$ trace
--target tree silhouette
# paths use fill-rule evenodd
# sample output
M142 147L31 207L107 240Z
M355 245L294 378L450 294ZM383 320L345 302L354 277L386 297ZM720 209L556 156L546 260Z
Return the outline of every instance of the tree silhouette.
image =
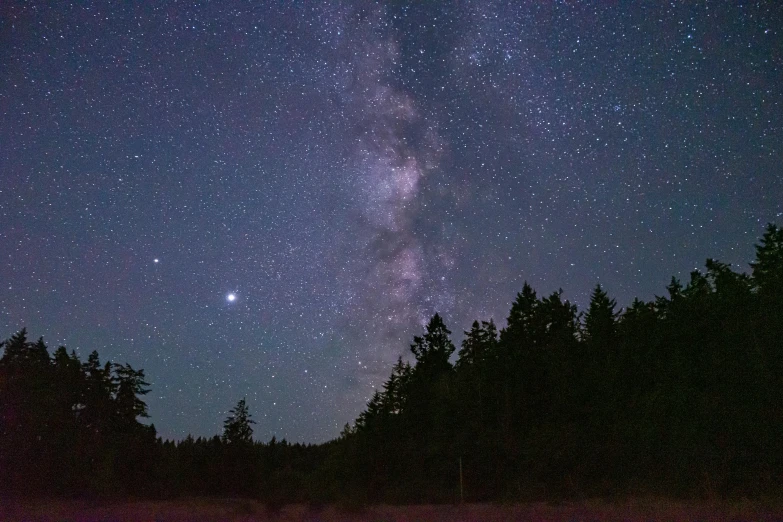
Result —
M276 506L288 502L448 502L456 500L458 464L462 464L466 500L534 499L633 494L643 490L678 496L775 494L783 478L783 412L778 394L783 385L783 231L769 224L756 252L750 275L733 271L728 264L708 258L705 271L693 271L686 286L673 277L665 294L648 302L637 299L621 313L600 284L594 288L584 317L557 291L541 299L527 282L516 297L500 337L492 321L475 321L465 334L454 367L449 361L455 349L443 319L436 313L410 347L414 361L397 360L387 381L375 392L353 425L347 425L338 439L313 447L273 440L266 444L252 441L253 421L243 398L224 422L223 436L156 442L154 428L138 422L147 416L145 375L126 364L102 363L96 351L84 362L61 346L50 357L43 339L31 343L24 328L4 342L0 366L0 495L83 494L158 496L195 495L251 496Z
M69 355L65 347L59 347L51 357L42 338L35 342L28 342L24 328L2 344L5 348L0 364L0 490L33 494L46 491L56 493L139 491L147 481L141 479L154 452L154 429L140 424L135 418L146 415L146 406L140 398L146 391L142 371L135 371L128 365L101 364L97 352L93 352L83 365L74 352Z
M225 419L222 440L229 444L244 444L251 443L253 431L251 424L255 424L250 415L245 398L239 400L236 406L229 412L229 416Z
M760 244L756 244L756 261L750 264L753 270L753 281L756 287L762 292L771 294L780 297L783 293L783 228L779 228L773 224L768 224Z
M585 335L587 342L596 345L605 345L613 342L615 336L616 320L618 315L614 310L616 303L615 299L610 299L607 294L602 288L599 283L594 289L591 295L589 307L585 317Z
M123 425L134 425L139 417L148 418L147 404L138 397L145 395L150 391L147 387L149 385L144 379L144 370L135 370L128 364L123 365L114 364L114 377L116 388L115 401L118 418Z
M456 349L449 337L451 333L446 327L440 315L436 313L427 324L425 334L420 337L415 335L411 350L416 359L418 371L424 374L429 378L435 378L450 370L451 366L449 358Z
M518 293L509 313L507 320L507 325L501 332L501 339L504 347L512 352L517 352L525 347L530 345L533 325L533 319L536 308L539 303L535 290L526 282L524 282L522 292ZM509 356L514 357L510 353Z

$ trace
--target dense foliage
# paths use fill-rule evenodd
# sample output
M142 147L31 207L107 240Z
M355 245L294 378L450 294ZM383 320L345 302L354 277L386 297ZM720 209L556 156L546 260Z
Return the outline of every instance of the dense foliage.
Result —
M707 260L705 272L694 271L686 285L673 278L665 295L648 302L636 300L622 312L600 285L594 289L588 309L583 315L558 292L541 297L526 283L512 305L505 328L498 330L493 321L474 321L457 354L443 319L436 314L411 346L413 363L399 359L382 389L375 392L364 413L334 441L320 446L252 443L252 419L243 399L226 420L223 437L175 442L155 440L154 429L137 422L146 415L144 374L127 366L101 365L94 352L84 364L61 348L50 357L43 342L27 342L24 330L7 341L0 367L0 486L4 491L101 492L167 495L191 494L248 495L274 503L297 501L394 502L457 501L461 467L466 501L649 493L673 495L754 494L774 492L783 475L783 230L770 224L758 247L751 274L736 273L719 261Z
M138 418L147 416L147 405L139 398L148 392L143 370L138 371L127 365L107 363L102 365L96 352L91 353L86 362L81 362L74 352L69 353L61 346L50 356L42 339L30 343L24 329L3 343L4 353L0 363L0 492L23 494L124 493L143 491L147 479L152 471L149 449L155 442L155 428L138 423Z

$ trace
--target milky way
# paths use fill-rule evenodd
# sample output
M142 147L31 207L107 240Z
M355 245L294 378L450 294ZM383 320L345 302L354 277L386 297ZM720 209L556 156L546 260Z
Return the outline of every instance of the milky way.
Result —
M153 391L147 396L153 421L162 437L218 434L228 410L244 396L257 422L256 437L323 442L356 416L433 312L442 313L456 340L474 319L494 318L500 325L525 279L543 294L561 289L581 307L598 281L623 305L661 293L672 275L684 277L710 256L745 269L767 221L783 222L783 15L777 2L627 5L551 2L300 3L292 6L237 2L179 4L165 1L142 6L5 2L0 10L0 318L4 338L23 326L48 341L145 369Z
M353 45L364 41L364 46L352 51L351 98L348 102L355 133L351 138L355 141L356 148L351 159L349 180L357 201L360 234L364 243L359 251L361 259L367 261L366 274L361 280L362 310L371 312L380 327L379 333L393 337L396 344L400 345L397 335L411 324L411 318L424 322L417 305L422 299L422 286L431 275L427 271L422 243L413 232L417 198L425 175L437 166L439 144L436 130L419 112L413 99L401 89L393 87L393 74L399 62L399 46L393 38L373 34L373 30L382 18L382 11L365 14L366 19L355 13L345 29ZM383 345L383 352L388 354L388 347Z

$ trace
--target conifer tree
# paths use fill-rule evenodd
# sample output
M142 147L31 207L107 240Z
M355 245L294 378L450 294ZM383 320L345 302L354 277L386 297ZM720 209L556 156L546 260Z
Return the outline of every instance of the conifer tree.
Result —
M759 291L765 294L779 297L783 295L783 229L769 223L760 243L756 245L756 261L751 263L753 280L754 284Z
M144 379L144 370L135 370L128 364L124 365L114 364L114 378L116 385L115 403L119 422L126 427L131 427L137 425L137 418L141 417L144 418L148 417L147 408L146 403L138 396L147 394L149 385Z
M511 308L507 321L507 325L501 332L500 338L504 346L513 352L529 345L532 336L533 318L539 302L535 291L526 281L523 286L522 292L518 293L516 298Z
M447 328L439 314L435 314L428 323L424 336L415 336L411 349L417 361L417 370L431 377L436 377L451 369L449 358L456 349L449 337L451 333Z
M3 365L13 365L22 362L26 357L26 353L28 345L27 338L27 332L26 328L23 328L7 340L2 343L4 350L2 361Z
M229 413L229 415L224 422L223 442L230 444L246 444L252 442L252 436L253 430L250 424L255 424L246 404L245 398L243 398L237 404Z
M588 342L594 345L611 343L614 339L615 335L617 314L614 310L616 303L616 299L610 299L607 294L602 288L600 284L597 284L592 293L588 310L585 316L585 337Z
M391 414L398 414L403 411L408 391L408 387L411 373L411 367L409 363L405 362L399 357L392 370L389 380L384 384L383 401L385 411Z

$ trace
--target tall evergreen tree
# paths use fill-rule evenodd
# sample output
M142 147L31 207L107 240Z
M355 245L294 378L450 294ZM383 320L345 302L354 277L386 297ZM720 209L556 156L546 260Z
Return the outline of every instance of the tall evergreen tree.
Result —
M512 305L507 321L507 326L501 331L500 338L503 345L513 352L519 350L525 346L529 346L532 336L533 320L537 307L540 302L537 297L535 290L526 282L524 282L522 292L518 293L515 300Z
M424 336L414 336L414 342L411 346L411 350L417 361L416 369L419 374L424 374L432 379L452 369L449 359L455 348L449 337L451 333L447 328L440 315L436 313L428 323Z
M252 442L252 438L253 430L251 425L256 423L250 418L252 417L246 404L246 399L242 398L237 404L229 413L229 416L225 419L222 439L225 443L232 444L247 444Z
M783 296L783 228L769 223L760 243L756 245L756 260L751 264L754 285L763 293L778 297Z
M27 332L26 328L23 328L10 338L2 342L4 350L2 361L3 366L11 366L17 364L21 364L27 357L28 344L27 339Z
M85 375L85 383L84 406L79 417L80 422L95 436L99 436L107 431L113 419L114 408L113 399L116 389L116 383L112 378L112 365L108 361L102 366L98 352L94 351L89 354L87 362L82 364L82 368Z
M139 397L145 395L149 392L148 384L144 379L144 370L135 370L128 364L123 365L115 364L114 369L116 388L115 402L118 419L124 426L136 426L138 417L144 418L148 418L147 404Z
M603 289L599 283L594 289L591 295L589 307L585 317L585 335L587 342L596 345L605 345L614 341L616 330L616 320L618 315L615 311L616 301L609 298L607 293Z
M384 408L388 413L396 415L401 413L404 409L407 396L410 377L412 370L410 364L404 361L399 357L392 370L389 380L384 384L383 399Z
M496 352L497 338L497 329L492 320L488 321L474 321L470 331L464 332L465 337L462 342L455 368L486 364L487 360L497 356Z

